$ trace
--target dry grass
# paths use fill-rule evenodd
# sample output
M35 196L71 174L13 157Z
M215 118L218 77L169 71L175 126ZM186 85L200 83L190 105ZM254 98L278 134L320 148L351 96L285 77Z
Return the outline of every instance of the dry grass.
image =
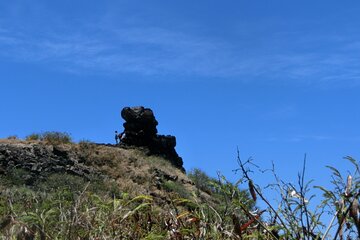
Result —
M102 172L116 180L119 186L123 191L130 192L136 195L141 194L148 194L164 195L164 191L159 191L154 185L154 169L157 169L168 175L177 176L178 180L177 181L185 180L185 182L191 182L187 175L180 170L172 166L170 162L163 158L156 156L148 156L145 149L129 149L97 145L90 143L77 144L72 146L87 158L85 163L100 170ZM184 187L189 193L197 191L192 184L185 184Z
M251 178L254 166L251 158L242 162L238 154L239 169L235 170L241 173L238 183L247 183L251 194L240 190L238 184L230 184L224 176L219 176L219 181L211 183L216 187L212 194L218 194L218 203L215 207L207 201L199 201L196 196L185 200L179 191L185 193L200 192L194 186L181 180L189 181L188 177L178 169L174 168L168 161L160 157L148 156L145 149L125 148L99 145L84 141L78 144L66 144L60 146L80 158L82 164L87 164L109 176L110 180L94 187L83 179L69 178L72 188L78 180L78 190L51 187L52 191L36 191L21 184L5 187L0 178L0 239L24 239L23 234L31 232L34 239L247 239L358 239L360 235L359 191L360 181L360 163L350 157L346 157L354 166L354 172L345 177L335 167L330 167L333 187L329 189L319 186L313 186L323 191L324 195L320 205L311 207L313 196L308 197L311 181L307 183L304 180L306 162L304 158L303 172L298 175L298 185L287 183L278 178L274 168L271 170L276 182L271 184L281 196L269 196L273 199L278 197L279 206L272 206L262 187L256 184L255 179ZM23 141L16 139L1 139L0 143L27 146L31 144L43 144L42 142ZM105 194L97 190L107 189L104 184L109 184L115 182L120 194ZM322 221L322 217L326 210L334 215L333 221L327 226ZM64 175L59 178L51 178L54 184L64 182ZM261 203L267 207L254 212L255 204ZM330 237L331 232L335 233L335 237ZM260 215L266 211L268 216ZM53 146L44 144L48 149ZM200 195L206 196L205 192ZM47 179L45 183L49 186Z
M181 184L183 189L187 192L189 196L198 191L194 185L190 184L192 182L187 175L183 173L180 169L176 168L167 160L158 156L149 156L146 149L136 148L124 148L97 144L84 140L77 143L56 144L58 148L75 154L80 157L81 161L86 165L93 167L115 181L122 191L130 193L134 196L141 194L152 195L158 196L161 199L167 199L175 194L159 187L154 181L154 169L161 171L163 174L177 177L177 183ZM52 148L52 144L39 140L4 139L0 139L1 144L19 145L23 147L34 145L43 145L47 148ZM202 193L202 197L209 200L210 196L206 193ZM163 180L164 185L167 180Z
M194 185L191 184L191 179L179 169L174 167L168 160L158 156L149 156L146 149L136 148L124 148L97 144L84 140L77 143L57 144L57 147L76 155L80 157L80 162L96 169L115 181L121 191L130 193L134 196L141 194L156 196L164 201L176 195L176 192L170 192L165 189L167 180L163 180L161 188L154 182L154 169L158 170L167 175L177 177L177 183L182 185L182 189L192 197L192 193L199 192ZM52 145L43 141L39 140L4 139L0 139L1 144L19 145L23 147L34 145L43 145L47 148L52 148ZM202 191L202 198L211 201L211 197L206 193Z
M26 141L19 139L0 139L0 143L25 143Z

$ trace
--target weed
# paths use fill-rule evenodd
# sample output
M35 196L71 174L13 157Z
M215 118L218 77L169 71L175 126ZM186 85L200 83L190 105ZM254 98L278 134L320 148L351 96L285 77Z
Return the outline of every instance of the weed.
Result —
M173 192L177 193L181 198L188 198L190 196L189 192L185 189L183 185L178 182L169 180L167 181L165 181L162 186L166 191Z
M23 169L19 169L15 168L10 170L9 170L6 175L0 175L0 179L1 181L0 185L9 186L15 185L16 186L21 186L25 184L26 184L27 178L27 177L29 174L29 172Z
M25 137L25 140L30 141L42 141L48 144L55 145L63 144L67 144L72 143L72 140L71 135L65 132L49 131L42 133L33 133Z
M213 183L217 180L210 177L204 172L198 168L194 168L188 173L188 177L193 181L198 190L198 195L200 190L209 194L212 194L214 191L213 187Z
M69 133L63 132L50 131L48 132L44 132L41 136L41 140L49 144L56 145L61 144L65 144L72 143L72 139Z
M7 139L10 140L17 140L18 139L17 135L10 135L12 136L8 136Z
M33 133L25 137L25 140L28 141L40 141L42 138L41 134L37 133Z

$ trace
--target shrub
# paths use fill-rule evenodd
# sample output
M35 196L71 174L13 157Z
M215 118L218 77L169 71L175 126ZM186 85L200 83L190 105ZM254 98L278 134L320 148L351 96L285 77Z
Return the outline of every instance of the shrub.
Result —
M312 186L312 180L305 182L306 162L306 154L305 156L302 170L298 175L297 184L288 183L280 179L276 173L274 164L271 171L276 182L268 184L266 187L261 187L254 182L252 175L255 169L263 174L266 172L253 163L251 158L245 161L241 160L238 152L238 160L239 168L233 171L241 173L240 183L247 183L252 199L260 201L266 206L266 209L255 211L255 216L249 211L250 209L242 204L237 205L247 215L253 215L251 219L240 227L240 231L235 231L238 236L242 238L259 239L267 236L275 239L359 239L360 235L360 225L359 202L360 194L359 190L360 182L360 163L350 157L345 157L355 168L353 173L348 172L347 178L335 167L327 166L332 172L331 180L332 188L327 188L320 186ZM312 188L323 190L323 199L319 204L315 199L316 195L312 194ZM278 196L274 205L265 194L265 189L270 189ZM332 215L332 221L326 226L323 221L327 214ZM252 226L260 226L261 231L254 231ZM261 216L263 212L268 212L267 216ZM327 223L329 219L325 219Z
M86 188L90 192L100 195L104 196L108 194L111 197L116 196L120 196L122 192L119 189L114 182L109 180L103 179L98 176L90 176L89 179L85 179L82 177L65 173L54 173L44 178L46 179L39 180L35 183L33 187L36 191L45 192L50 192L54 190L67 190L72 193L77 193L82 191Z
M48 192L54 189L60 189L60 190L64 189L68 189L72 192L78 192L82 190L86 186L87 182L84 178L77 176L64 173L55 173L48 176L43 180L39 180L36 184L36 189L41 191Z
M43 141L49 144L56 145L61 144L65 144L72 143L72 140L71 135L65 132L49 131L47 131L43 133L33 133L25 137L27 138L24 138L28 141Z
M72 142L72 140L71 135L65 132L47 131L49 132L44 132L42 135L42 140L50 144L67 144Z
M33 133L31 134L27 136L26 136L25 140L30 141L38 141L42 139L42 138L41 134L35 133Z
M188 173L188 177L192 180L197 188L197 189L201 190L210 194L213 192L211 182L212 182L216 181L210 177L204 172L198 168L194 168Z
M20 186L26 183L27 179L28 181L29 172L23 169L18 169L14 168L14 169L9 170L7 174L5 175L0 175L0 180L2 185L9 186L14 186L12 185L19 186Z
M15 135L10 135L12 136L8 136L7 139L11 140L15 140L19 138Z
M166 191L173 192L177 193L180 197L184 198L188 198L189 197L189 193L182 184L169 180L165 182L164 181L163 187Z
M91 148L93 148L95 144L95 143L89 140L83 139L79 141L79 144L80 148L86 149Z
M141 195L131 199L121 198L111 198L104 196L94 194L84 189L74 197L68 197L73 194L69 190L56 189L47 193L39 192L24 188L12 188L11 191L5 191L0 193L0 239L145 239L165 239L159 236L165 236L167 232L162 223L164 218L157 217L156 214L151 215L153 202L151 197Z
M80 154L81 156L84 160L89 158L94 152L96 148L96 144L88 140L80 140L78 146L79 146Z

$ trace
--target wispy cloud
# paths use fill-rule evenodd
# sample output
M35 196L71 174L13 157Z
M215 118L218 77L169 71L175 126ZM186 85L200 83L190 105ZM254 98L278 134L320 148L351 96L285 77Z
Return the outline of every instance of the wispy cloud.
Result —
M0 32L0 47L2 51L1 55L16 61L47 61L62 62L72 68L77 68L96 71L125 72L135 72L143 74L158 74L179 73L205 75L222 76L226 74L234 75L236 73L227 65L229 60L232 56L227 53L226 46L199 38L158 28L128 28L105 33L108 39L103 37L80 34L72 36L66 36L59 34L49 34L39 38L32 38L32 36L17 36L8 32Z
M240 50L242 45L236 47L233 43L206 38L187 33L174 31L158 27L143 27L135 26L110 29L96 27L88 32L66 33L58 32L46 33L39 36L33 36L29 34L12 32L5 28L0 28L0 57L15 61L31 61L52 63L74 72L99 72L112 74L122 72L130 72L147 75L174 74L237 78L246 80L246 78L261 77L274 80L291 81L295 80L324 82L348 80L354 82L360 81L360 62L358 56L354 53L359 53L359 44L355 41L351 43L347 42L342 51L322 53L308 51L300 52L272 51L266 54L255 54L248 50L246 55Z

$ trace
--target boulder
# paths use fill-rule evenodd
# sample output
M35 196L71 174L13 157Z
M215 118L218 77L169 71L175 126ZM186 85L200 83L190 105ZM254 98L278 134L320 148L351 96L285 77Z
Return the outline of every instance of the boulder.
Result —
M158 123L156 120L154 115L151 109L140 106L141 107L125 107L121 112L122 118L126 121L123 125L125 130L125 136L122 140L122 142L128 145L139 146L149 146L151 142L153 137L157 135L157 131L156 127Z
M156 127L158 123L156 120L152 110L148 108L145 108L141 106L137 107L126 107L121 111L121 115L124 120L128 122L136 123L140 123L144 125L152 126Z
M122 117L125 121L124 125L123 123L125 136L121 141L121 144L127 146L147 147L150 151L150 154L158 155L163 157L167 159L176 167L180 169L185 172L183 166L183 162L181 157L179 157L175 149L176 143L176 137L169 135L158 135L157 127L158 123L156 119L152 110L141 106L137 107L126 107L122 109L121 114Z

